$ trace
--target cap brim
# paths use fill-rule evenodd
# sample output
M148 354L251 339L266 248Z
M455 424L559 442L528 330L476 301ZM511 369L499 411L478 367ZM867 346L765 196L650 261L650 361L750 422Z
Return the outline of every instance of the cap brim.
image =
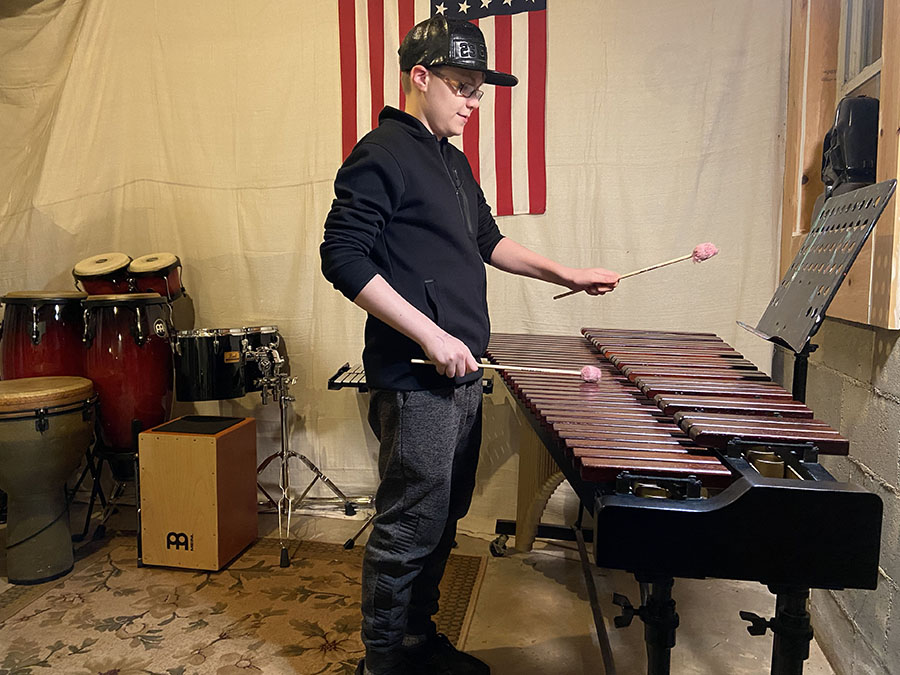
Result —
M514 86L518 84L518 78L513 75L492 70L484 70L485 84L501 86Z

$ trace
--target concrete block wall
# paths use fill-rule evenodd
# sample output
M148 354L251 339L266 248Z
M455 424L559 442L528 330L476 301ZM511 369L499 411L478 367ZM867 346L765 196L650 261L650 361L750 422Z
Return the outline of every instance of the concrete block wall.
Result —
M880 496L884 504L884 514L878 590L813 591L811 609L817 640L839 675L900 675L900 333L827 318L813 342L820 346L810 359L807 401L818 417L841 431L851 442L850 456L822 458L822 463L836 478L860 485ZM784 365L789 384L791 363L789 357Z

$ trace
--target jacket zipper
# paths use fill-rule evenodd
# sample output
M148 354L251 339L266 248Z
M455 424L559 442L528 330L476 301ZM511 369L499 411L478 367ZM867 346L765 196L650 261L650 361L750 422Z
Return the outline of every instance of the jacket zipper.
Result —
M468 207L468 201L466 196L460 189L462 182L454 168L452 173L448 165L440 144L438 147L441 159L451 183L455 190L458 205L468 233L473 236L475 234ZM455 179L453 174L457 174Z

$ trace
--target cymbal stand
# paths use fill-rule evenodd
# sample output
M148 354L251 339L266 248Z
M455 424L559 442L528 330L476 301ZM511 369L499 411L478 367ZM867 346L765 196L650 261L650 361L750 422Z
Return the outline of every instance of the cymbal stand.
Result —
M354 515L356 511L355 507L333 482L310 460L305 455L289 450L290 426L289 422L290 404L296 400L289 392L290 385L296 384L296 378L280 371L285 361L279 354L276 343L250 349L248 340L244 339L241 344L246 361L257 361L262 376L253 383L261 388L260 394L263 405L267 405L270 397L278 401L280 409L280 449L263 460L257 468L258 475L276 458L280 464L279 482L280 496L276 502L260 484L259 489L278 510L279 537L281 548L280 567L289 567L289 557L286 542L290 534L290 521L295 502L291 494L289 460L294 457L304 463L315 475L297 500L297 509L319 479L343 502L346 515Z

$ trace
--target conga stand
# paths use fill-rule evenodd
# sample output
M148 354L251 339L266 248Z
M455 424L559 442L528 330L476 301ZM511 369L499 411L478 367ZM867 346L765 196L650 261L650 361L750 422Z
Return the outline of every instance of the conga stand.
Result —
M251 350L246 338L243 342L244 355L248 360L257 361L262 376L255 384L261 386L261 398L263 405L267 405L270 396L279 402L280 412L280 449L263 460L257 468L258 475L276 458L280 463L279 483L280 495L277 501L258 483L259 489L277 510L278 514L279 538L281 547L280 560L280 567L289 567L289 557L286 542L290 534L290 521L295 502L291 495L290 458L297 458L315 475L297 500L298 509L313 487L320 480L342 501L346 515L355 515L356 508L334 483L307 457L289 449L290 428L289 415L294 397L289 394L289 386L296 383L296 378L280 372L284 360L273 346L267 345Z
M818 347L810 342L822 324L827 309L895 190L897 180L889 180L835 196L826 201L815 223L755 329L741 322L737 323L755 335L793 352L794 358L792 393L796 400L805 402L809 355ZM774 634L771 675L801 675L813 635L808 608L810 588L783 584L769 586L769 591L776 595L775 617L767 619L750 612L740 611L741 619L749 622L748 631L752 636L764 635L770 628Z
M106 533L106 523L115 512L124 494L128 483L135 483L135 508L139 509L137 457L138 437L143 428L141 421L135 418L131 421L132 448L120 450L107 447L102 441L98 418L97 427L95 431L95 443L87 458L88 466L84 472L90 471L93 479L92 490L87 509L84 526L81 533L73 536L73 541L81 541L86 537L90 527L90 523L96 501L99 498L102 509L99 522L92 537L95 540L103 538ZM113 483L108 500L104 496L101 484L102 471L104 462L109 465ZM131 476L123 475L123 471L132 472Z

